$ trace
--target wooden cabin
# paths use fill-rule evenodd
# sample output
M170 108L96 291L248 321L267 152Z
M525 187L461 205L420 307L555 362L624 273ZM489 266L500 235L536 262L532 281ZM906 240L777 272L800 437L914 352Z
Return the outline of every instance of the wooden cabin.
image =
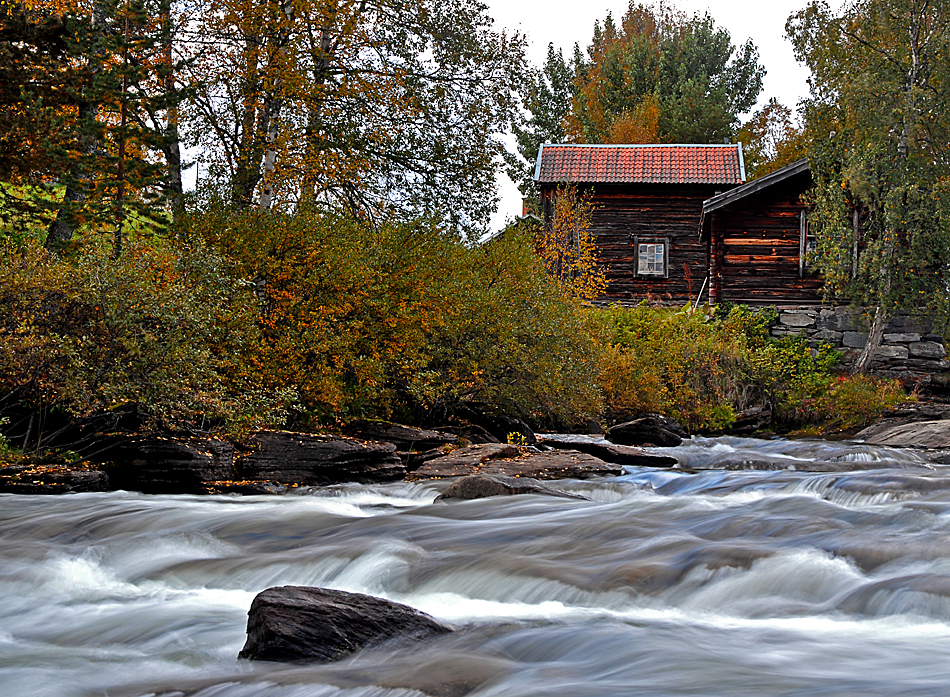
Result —
M711 198L703 203L700 236L709 250L710 303L725 301L753 305L815 304L821 302L822 280L808 260L808 253L814 248L815 240L810 236L806 206L801 197L812 183L808 162L803 159L765 176Z
M645 299L676 304L706 300L714 304L726 301L755 305L792 305L821 303L822 279L808 263L808 253L813 247L803 195L812 183L807 160L801 160L754 181L746 182L741 144L717 145L593 145L545 144L540 149L535 173L545 219L549 223L558 186L570 183L589 196L594 206L592 226L600 260L607 268L608 286L602 302L638 302Z
M535 173L545 218L549 222L558 185L571 184L589 195L594 206L592 226L601 262L607 267L608 287L602 299L607 302L638 302L645 299L678 304L696 300L709 274L709 243L698 234L703 213L704 202L742 185L745 179L741 144L719 145L600 145L546 144L540 148Z

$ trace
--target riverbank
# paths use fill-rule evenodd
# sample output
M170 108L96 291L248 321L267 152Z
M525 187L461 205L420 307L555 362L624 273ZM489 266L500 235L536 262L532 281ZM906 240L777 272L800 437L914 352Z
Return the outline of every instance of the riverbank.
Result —
M627 467L690 469L696 466L681 450L669 450L691 437L673 420L651 416L613 427L607 434L575 435L537 435L516 419L498 419L492 430L471 424L430 430L377 421L354 421L344 434L318 434L263 430L238 443L215 438L163 436L130 437L116 443L102 461L64 465L24 461L0 466L0 492L35 495L126 490L154 494L287 494L343 483L379 484L392 481L441 479L479 474L538 479L579 479L622 475ZM936 463L950 462L950 405L912 401L888 410L876 423L858 432L834 434L834 440L849 439L877 446L897 446L919 450L924 461ZM841 463L784 461L785 466L819 472L888 466L886 462ZM777 463L754 458L718 465L726 469L775 469ZM744 437L746 428L739 428L731 438ZM506 432L511 442L500 442Z

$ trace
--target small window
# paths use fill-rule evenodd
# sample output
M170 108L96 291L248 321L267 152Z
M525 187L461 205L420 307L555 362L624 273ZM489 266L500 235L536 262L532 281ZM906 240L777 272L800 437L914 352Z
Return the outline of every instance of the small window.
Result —
M667 277L668 243L666 239L640 239L634 241L636 261L637 276L650 276Z

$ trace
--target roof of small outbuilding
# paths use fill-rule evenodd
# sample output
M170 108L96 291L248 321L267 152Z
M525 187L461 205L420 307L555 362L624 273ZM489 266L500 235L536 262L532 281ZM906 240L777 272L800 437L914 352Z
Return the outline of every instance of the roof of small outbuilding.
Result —
M740 185L745 179L744 165L741 144L710 145L706 144L684 145L599 145L543 144L539 150L534 179L540 183L647 183Z

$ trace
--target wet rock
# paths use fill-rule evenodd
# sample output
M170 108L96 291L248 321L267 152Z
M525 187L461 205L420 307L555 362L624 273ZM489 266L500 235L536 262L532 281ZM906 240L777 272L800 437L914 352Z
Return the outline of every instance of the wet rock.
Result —
M407 452L397 451L397 454L401 459L405 465L408 472L413 472L427 462L433 459L444 456L453 451L453 447L449 444L421 452Z
M268 495L281 495L287 493L290 488L289 486L278 482L258 480L259 481L224 481L208 482L206 486L207 493L212 494Z
M513 439L518 439L522 443L532 445L537 443L537 439L535 434L531 428L522 420L514 417L506 416L497 416L495 417L486 417L481 421L481 425L501 441L506 442Z
M345 430L346 435L368 441L386 442L394 444L398 451L413 452L431 450L445 444L458 445L459 439L458 435L431 430L427 430L383 421L361 419L348 423Z
M736 420L727 431L733 434L747 434L756 432L769 426L772 420L772 410L766 407L759 406L744 410L736 415Z
M434 430L440 432L454 434L460 438L466 440L470 444L498 443L503 442L482 427L475 424L439 426Z
M861 440L868 440L878 435L892 430L898 426L918 422L950 419L950 405L933 402L907 402L893 407L884 412L879 420L856 434L855 438Z
M274 481L286 484L321 485L349 482L373 483L391 481L404 477L407 469L396 454L396 446L390 443L366 442L344 437L273 431L256 433L251 440L251 450L236 460L235 467L241 480L259 480Z
M208 482L236 479L233 466L234 450L230 443L217 439L157 437L125 440L108 454L112 461L107 469L111 484L115 488L158 494L204 493Z
M451 628L414 608L368 595L312 587L284 586L266 589L256 596L248 614L247 641L238 658L253 660L305 663L326 663L338 660L363 649L383 644L410 644L452 632Z
M921 421L901 424L880 428L876 425L858 433L856 437L872 444L896 447L950 448L950 420L939 420L937 421Z
M688 435L679 423L674 420L664 416L651 414L614 426L608 430L607 439L612 442L623 445L650 445L664 447L678 446Z
M53 495L69 493L108 491L110 487L108 475L103 471L81 467L77 468L23 464L0 466L0 493L9 493L35 495Z
M612 463L623 466L637 466L666 468L675 466L678 462L675 458L663 455L659 455L645 451L640 448L609 443L567 440L561 440L540 436L539 440L540 444L557 449L575 450L598 458L606 462Z
M413 473L413 478L424 478L462 476L475 473L483 463L492 459L507 458L516 458L521 456L521 452L517 446L508 444L494 443L484 443L461 448L446 455L427 461Z
M460 478L455 481L438 496L435 500L471 500L499 496L505 496L527 494L536 494L584 500L590 500L586 497L569 493L546 486L533 479L491 475L477 474Z
M462 449L445 457L429 461L410 476L414 479L437 478L478 474L501 475L513 477L528 477L540 479L588 478L598 476L614 476L624 473L619 465L608 463L596 457L573 450L563 450L536 452L503 445L488 452L488 444ZM488 457L487 452L495 454Z

